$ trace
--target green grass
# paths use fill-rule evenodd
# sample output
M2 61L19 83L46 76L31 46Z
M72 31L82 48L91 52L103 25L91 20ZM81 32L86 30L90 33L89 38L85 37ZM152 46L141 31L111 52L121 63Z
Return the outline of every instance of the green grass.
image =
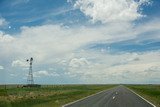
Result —
M160 107L160 85L128 85L127 87L131 89L145 98L149 101L156 105L158 107Z
M0 96L7 96L7 91L4 89L0 89Z
M0 107L45 107L60 107L65 104L76 100L87 96L98 92L104 90L114 87L116 85L51 85L47 86L43 86L40 88L18 88L15 86L7 86L7 89L0 88Z

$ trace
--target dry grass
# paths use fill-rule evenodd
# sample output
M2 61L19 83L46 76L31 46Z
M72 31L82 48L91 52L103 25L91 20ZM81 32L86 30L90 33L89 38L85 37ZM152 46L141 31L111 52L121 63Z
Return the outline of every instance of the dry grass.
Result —
M150 101L158 107L160 107L160 85L129 85L128 87L136 92L145 98L149 101Z
M2 94L0 96L0 107L38 107L51 107L49 106L55 107L59 107L67 103L84 97L97 92L113 87L115 85L57 85L53 86L44 86L41 88L17 88L14 86L9 88L5 90L2 89L0 90Z

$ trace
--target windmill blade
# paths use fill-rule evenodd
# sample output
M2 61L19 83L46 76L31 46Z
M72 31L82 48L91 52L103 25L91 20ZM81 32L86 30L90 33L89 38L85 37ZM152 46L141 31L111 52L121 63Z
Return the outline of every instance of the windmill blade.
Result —
M33 58L31 57L30 61L33 61Z

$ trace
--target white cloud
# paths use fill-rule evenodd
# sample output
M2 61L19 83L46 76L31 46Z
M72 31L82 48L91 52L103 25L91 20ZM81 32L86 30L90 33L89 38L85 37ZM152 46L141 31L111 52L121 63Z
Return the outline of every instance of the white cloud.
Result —
M101 83L142 83L151 82L150 79L151 81L153 77L158 78L158 75L160 75L160 72L156 72L160 69L156 67L158 66L160 66L160 63L158 59L160 58L159 53L160 52L148 52L139 54L137 53L125 53L118 55L103 54L93 53L94 52L86 54L85 53L85 57L86 57L89 59L90 65L87 66L89 67L82 66L79 70L79 68L69 69L69 70L67 73L67 75L71 77L75 77L86 83L96 83L94 82ZM146 70L150 70L151 72L151 66L153 71L153 66L155 66L154 69L155 72L153 73L146 72ZM96 82L95 80L96 77Z
M4 18L0 17L0 27L6 26L8 23Z
M42 25L44 26L28 27L23 27L21 33L15 36L14 34L15 39L13 36L8 36L14 39L12 41L8 43L4 43L4 41L1 46L0 44L0 50L4 53L0 53L1 55L0 54L1 58L2 56L6 57L7 56L12 57L13 53L19 57L25 58L26 57L30 56L34 57L37 61L38 62L45 62L43 61L50 63L51 60L52 62L54 57L56 60L58 56L58 58L60 57L62 58L68 56L68 54L72 53L73 52L77 49L86 45L91 42L94 42L98 40L103 40L105 35L102 35L100 31L98 32L97 33L94 27L93 29L84 27L79 28L67 29L62 27L64 26L54 25ZM104 29L99 29L102 31L104 31ZM106 40L108 38L110 38L106 36ZM79 33L76 32L81 32L81 34ZM7 45L7 49L6 47Z
M159 19L154 19L152 20L147 23L141 24L141 25L136 27L135 32L136 30L137 35L144 35L145 33L145 38L143 39L155 39L159 40L160 38L160 23Z
M142 26L138 26L135 28L131 26L132 25L127 23L117 24L108 24L104 26L98 27L87 27L83 26L76 28L67 28L67 29L62 26L58 25L47 25L31 27L22 27L21 31L22 32L16 35L11 35L5 34L2 32L0 32L0 57L3 58L9 58L24 59L28 57L34 57L38 64L39 63L49 63L56 62L67 57L75 58L73 57L75 56L71 57L73 52L74 53L77 49L82 48L87 45L92 43L101 42L99 43L106 42L107 40L108 43L125 40L131 39L135 38L142 33L144 33L150 31L154 31L154 27L157 26L155 31L159 31L158 27L160 24L158 20L147 25ZM154 36L148 36L151 38ZM157 24L152 24L152 23L156 23ZM152 25L149 27L146 26ZM157 33L157 37L159 36ZM145 26L148 28L143 27Z
M70 67L76 68L88 66L89 64L88 60L85 58L78 58L80 59L76 58L75 58L71 59L71 60L69 64Z
M28 61L22 60L14 60L12 63L12 67L28 67L30 65L26 62Z
M0 70L3 70L4 68L4 67L0 65Z
M47 25L31 27L22 27L21 29L21 33L20 33L16 35L9 35L2 33L1 34L1 41L3 41L0 46L0 52L1 50L0 56L3 57L11 57L14 55L13 54L23 58L31 56L35 58L38 62L43 62L45 61L49 63L53 61L52 58L55 58L55 60L59 57L63 58L69 56L69 54L74 53L74 51L91 43L93 43L99 41L105 41L110 40L110 42L134 37L135 36L132 32L132 28L130 24L126 24L122 23L124 24L112 25L105 25L107 26L97 28L97 27L93 28L82 26L78 28L67 28L67 29L62 26L58 25ZM127 32L126 28L128 28Z
M67 2L72 3L72 0L67 0Z
M149 3L150 0L140 0L139 2L134 0L77 0L75 4L74 5L75 7L80 9L85 15L90 17L91 18L93 22L101 21L102 23L113 22L122 22L120 21L128 22L133 21L139 18L143 17L145 16L141 14L140 9L141 5L148 3Z
M129 23L115 24L109 24L97 27L87 27L83 26L76 28L65 28L59 25L46 25L30 27L22 27L21 32L16 35L8 35L10 37L14 39L10 41L4 39L3 42L0 42L0 59L5 61L7 59L8 63L13 59L12 66L20 66L25 67L25 59L29 57L34 57L34 64L36 64L37 68L43 65L52 65L56 63L61 64L61 67L58 65L59 68L66 68L61 72L67 71L63 74L71 75L71 77L76 77L83 81L88 81L88 83L94 83L95 77L97 83L105 82L121 82L125 79L121 77L125 76L123 75L130 77L135 76L138 78L133 82L138 81L142 81L149 80L150 76L145 72L142 72L149 67L153 66L157 66L159 62L159 52L152 52L143 54L133 53L126 53L114 55L106 54L94 51L86 51L84 50L88 44L97 43L101 43L105 42L110 43L125 40L136 38L138 35L141 40L140 34L145 33L149 31L159 31L160 24L158 20L157 21L148 23L143 25L134 27ZM41 71L34 75L38 77L46 75L58 75L60 74L55 74L50 71ZM155 38L155 36L148 36L151 38ZM22 60L13 60L15 59L24 59ZM59 70L56 66L53 68ZM142 76L146 76L146 78L141 78ZM112 47L108 48L108 49L112 50ZM157 75L153 75L153 77L157 77ZM113 78L118 78L117 81ZM4 33L0 35L6 35L8 34L4 34ZM159 37L158 33L156 37Z
M11 42L15 39L13 37L9 35L4 33L5 32L0 31L0 43L6 43Z
M17 75L15 74L10 74L11 77L17 77Z
M50 72L52 71L49 72L44 70L42 71L38 71L33 73L33 76L36 77L51 76L55 77L58 76L60 75L55 72Z
M11 2L11 6L15 6L28 3L30 0L18 0Z
M144 71L151 73L160 72L160 67L158 66L152 66Z

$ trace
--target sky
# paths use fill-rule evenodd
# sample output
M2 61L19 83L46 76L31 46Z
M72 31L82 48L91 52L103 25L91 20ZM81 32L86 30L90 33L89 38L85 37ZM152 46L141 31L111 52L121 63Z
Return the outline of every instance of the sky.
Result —
M34 82L38 84L160 84L160 6L160 0L0 0L0 84L27 84L27 79L29 64L26 59L33 57L33 70Z

